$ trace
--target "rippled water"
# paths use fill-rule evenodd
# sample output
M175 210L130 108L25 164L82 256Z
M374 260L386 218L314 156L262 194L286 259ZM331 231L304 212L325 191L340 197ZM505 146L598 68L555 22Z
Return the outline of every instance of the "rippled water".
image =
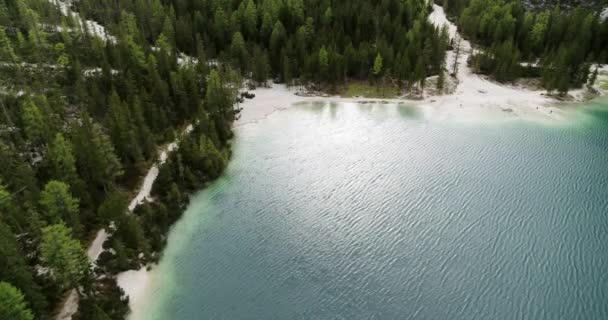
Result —
M602 111L585 112L574 124L553 126L514 121L499 123L458 124L428 120L412 107L385 105L318 104L279 111L260 123L238 127L233 160L224 177L194 198L189 209L174 230L145 309L146 319L608 319L608 116Z

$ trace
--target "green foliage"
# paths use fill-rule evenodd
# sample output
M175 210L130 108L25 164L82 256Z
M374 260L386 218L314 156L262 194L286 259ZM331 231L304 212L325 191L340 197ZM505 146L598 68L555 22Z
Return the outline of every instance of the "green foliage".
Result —
M437 91L441 94L443 92L445 85L445 73L444 71L440 71L440 72L437 79L436 87Z
M88 259L82 247L79 242L70 236L71 230L62 224L56 224L43 228L40 249L42 263L52 271L52 276L60 287L67 289L77 287L89 274L89 266Z
M588 88L592 88L594 85L596 81L598 74L598 68L596 67L593 72L589 78L588 82L587 83Z
M106 196L106 198L98 208L98 217L104 221L109 224L110 222L119 220L123 215L127 214L127 204L128 200L125 194L119 191L113 191Z
M42 144L48 136L49 129L47 120L43 113L37 105L30 99L26 99L22 105L21 115L25 133L28 139L33 142L38 144Z
M140 148L135 130L137 128L133 122L128 106L121 100L116 92L111 92L108 103L109 109L106 115L106 121L109 131L112 143L116 149L118 155L120 155L121 161L125 166L126 172L132 174L136 174L140 173L139 167L143 160L142 152ZM99 143L104 144L101 140Z
M263 52L259 47L255 47L253 53L252 63L253 67L252 74L252 79L259 84L265 83L268 78L270 74L270 66L266 52Z
M41 315L45 313L47 305L47 301L40 287L35 281L31 270L27 264L24 253L20 247L15 237L7 225L0 221L0 280L9 282L24 293L25 297L32 309L37 315ZM0 303L2 307L5 303ZM8 318L2 317L2 319L10 319Z
M219 74L216 70L212 70L209 75L207 82L206 98L205 101L207 108L208 112L213 115L219 113L224 114L228 111L232 104L228 99L228 96L221 79Z
M329 67L329 58L327 50L325 47L321 47L318 54L319 71L321 78L321 80L327 80Z
M345 97L358 97L381 98L389 99L392 98L397 98L400 91L398 87L392 85L379 83L375 85L371 85L367 82L349 82L341 95Z
M0 141L0 164L0 177L7 186L7 189L13 193L13 198L14 202L29 205L33 204L37 199L39 189L35 175L31 167L26 162L24 158L14 150L10 148Z
M376 76L380 76L383 70L383 61L382 57L380 53L378 53L375 59L373 67L373 74Z
M31 311L27 306L27 304L24 300L24 296L19 290L8 283L4 282L0 282L0 319L21 320L33 320L34 317Z
M55 54L58 56L57 60L57 64L63 66L63 67L67 67L70 63L69 57L65 49L65 45L62 43L57 43L54 48Z
M7 36L4 29L0 26L0 60L16 62L17 61L17 57L13 49L13 46L10 40Z
M77 237L82 231L79 216L79 201L72 196L69 190L69 186L62 182L53 180L47 183L40 196L40 206L46 221L50 224L56 224L64 221L71 227Z
M85 116L81 125L75 128L74 139L74 150L76 155L78 168L81 175L85 180L93 184L91 187L97 187L101 186L107 188L115 183L115 179L123 174L122 165L115 153L114 148L108 137L99 126L91 122L87 115ZM96 189L92 189L94 194Z
M129 312L128 298L124 296L124 292L117 286L115 278L106 278L96 281L92 289L95 294L81 297L77 314L74 315L73 320L96 320L119 319L123 319L125 315Z
M477 55L473 57L473 64L475 67L476 71L494 76L497 80L502 82L515 80L521 73L521 67L519 63L520 55L519 51L513 45L512 41L505 41L505 42L492 48L486 52Z
M69 182L73 182L77 179L76 162L73 152L72 144L64 138L63 134L57 133L54 140L49 146L47 154L50 175L53 179L62 180Z
M548 91L556 90L564 95L570 87L582 87L587 81L590 61L606 62L608 58L608 20L598 19L597 12L579 7L563 11L557 6L552 10L546 10L538 12L526 12L519 1L505 0L456 0L447 2L449 13L459 17L458 24L465 35L482 46L482 52L474 57L473 64L477 71L491 75L500 81L510 81L526 73L518 66L521 60L533 61L540 60L542 66L543 84Z
M245 42L241 33L239 32L235 32L232 37L231 48L231 53L234 60L235 65L243 72L246 70L248 57L247 50L245 46Z
M248 37L256 37L257 33L257 9L255 4L253 0L249 0L245 8L243 16L243 29L246 30Z

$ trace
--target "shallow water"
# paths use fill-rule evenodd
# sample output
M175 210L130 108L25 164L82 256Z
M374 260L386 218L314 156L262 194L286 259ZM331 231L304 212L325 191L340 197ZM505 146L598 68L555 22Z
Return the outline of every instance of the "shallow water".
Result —
M224 177L193 198L190 208L173 229L164 258L155 270L155 281L142 310L136 310L139 319L596 319L608 319L608 116L606 103L579 113L569 125L541 125L519 120L460 124L428 119L414 107L389 105L317 104L277 112L261 122L238 127L233 159Z

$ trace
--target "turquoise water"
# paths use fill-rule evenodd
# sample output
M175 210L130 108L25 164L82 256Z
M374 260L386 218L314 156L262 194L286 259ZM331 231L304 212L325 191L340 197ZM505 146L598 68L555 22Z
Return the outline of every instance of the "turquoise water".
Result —
M467 125L427 119L413 107L388 105L318 104L279 111L263 121L237 128L233 160L223 178L193 198L191 206L174 229L144 309L142 319L569 319L608 319L608 114L599 103L576 116L570 124L549 125L520 121L483 121Z

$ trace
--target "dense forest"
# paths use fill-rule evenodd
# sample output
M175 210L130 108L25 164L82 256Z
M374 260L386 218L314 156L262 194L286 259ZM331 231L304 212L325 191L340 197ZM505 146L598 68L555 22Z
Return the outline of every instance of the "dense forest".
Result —
M0 319L52 319L69 293L75 289L81 301L74 319L122 319L128 311L127 299L116 285L115 276L120 271L136 269L158 260L170 225L180 217L190 193L221 174L230 156L231 123L239 112L234 103L243 78L262 86L270 79L290 83L334 84L349 79L392 79L404 86L423 85L425 77L441 72L447 46L447 33L435 29L426 21L429 9L421 0L350 1L346 2L288 0L242 1L168 1L152 0L114 1L82 0L74 3L42 0L0 0L0 158L0 286ZM152 193L155 201L142 204L130 213L128 203L148 167L158 159L158 147L179 138L179 147L161 167ZM98 229L104 228L111 233L98 260L90 262L85 250Z
M84 15L101 22L116 33L120 32L125 12L133 15L140 32L137 36L137 41L152 44L167 51L175 51L222 61L230 61L244 75L260 83L270 78L283 82L291 83L294 79L324 83L336 83L350 78L365 79L390 76L406 86L423 81L427 76L439 73L442 65L447 47L447 34L438 32L427 21L429 7L421 0L346 1L311 0L267 0L263 1L183 0L162 1L158 0L128 0L119 2L108 0L84 0L77 3L78 10Z
M437 2L445 7L447 12L458 25L464 36L478 46L478 51L472 58L470 62L476 71L494 76L498 81L510 81L520 77L541 77L543 87L550 91L567 92L569 88L581 87L593 78L595 70L591 68L593 63L608 63L608 20L601 20L598 10L579 7L569 10L563 10L557 4L551 10L527 11L520 1L502 0L449 0ZM520 62L530 62L523 66Z

